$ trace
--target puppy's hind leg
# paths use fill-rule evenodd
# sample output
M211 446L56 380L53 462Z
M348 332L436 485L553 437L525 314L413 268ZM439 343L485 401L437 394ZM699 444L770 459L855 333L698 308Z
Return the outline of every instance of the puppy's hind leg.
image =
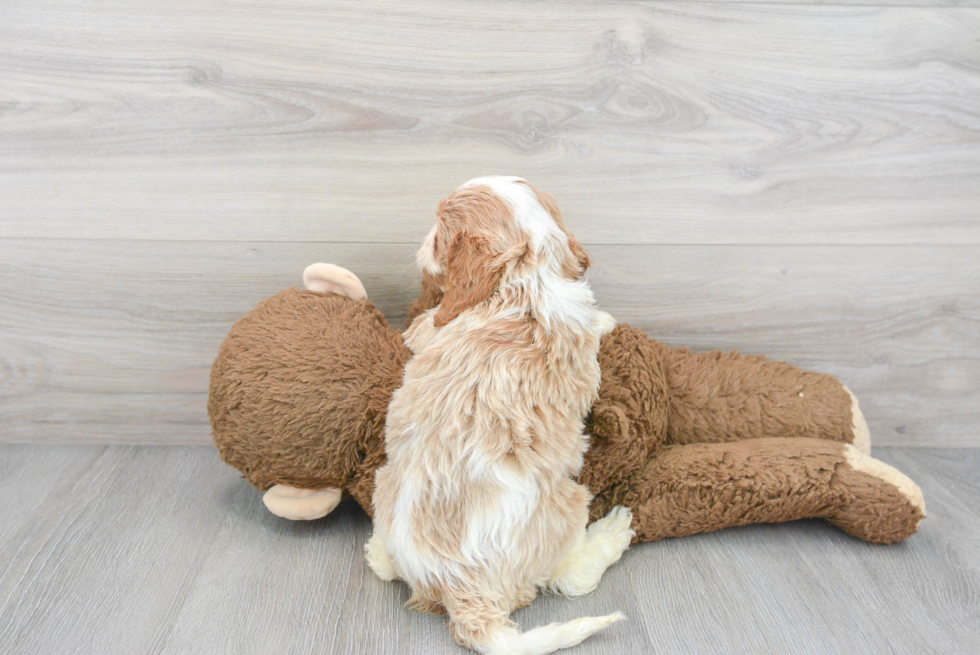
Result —
M378 534L374 533L365 546L365 553L368 564L375 573L381 580L390 581L397 579L400 577L395 563L385 544Z
M632 514L628 508L620 506L614 508L603 518L594 523L580 535L579 539L552 575L547 587L551 592L573 597L584 595L594 590L606 569L621 558L622 554L628 547L635 533L631 528Z
M616 321L614 317L608 313L603 311L598 311L593 325L593 330L597 336L601 337L612 332L616 325Z

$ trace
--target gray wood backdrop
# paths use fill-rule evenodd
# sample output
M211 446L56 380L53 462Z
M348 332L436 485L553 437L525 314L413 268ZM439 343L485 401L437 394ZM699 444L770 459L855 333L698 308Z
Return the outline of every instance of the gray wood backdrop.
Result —
M210 439L205 406L209 365L230 325L263 298L297 282L306 263L333 261L358 273L377 304L397 322L417 289L411 254L431 223L438 200L472 175L521 174L557 197L570 225L594 254L593 285L604 309L672 344L757 352L837 375L859 394L878 446L978 446L980 409L980 3L915 0L896 2L424 2L38 0L0 3L0 441L206 445Z

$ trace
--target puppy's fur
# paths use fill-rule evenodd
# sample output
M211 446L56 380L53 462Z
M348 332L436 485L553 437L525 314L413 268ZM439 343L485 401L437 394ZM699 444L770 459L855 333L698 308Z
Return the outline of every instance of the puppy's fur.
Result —
M416 319L404 336L414 355L406 367L403 386L395 392L388 413L386 432L387 465L378 471L375 493L375 532L367 547L368 561L383 579L403 578L412 586L412 604L423 611L447 611L456 641L485 653L544 653L573 645L623 615L583 619L518 633L508 617L512 611L529 603L542 586L572 596L593 590L605 568L617 560L632 538L629 511L619 507L585 532L589 492L571 479L580 470L587 445L582 422L596 396L601 374L597 363L599 318L591 291L582 277L590 260L579 242L567 231L553 199L518 178L492 177L469 181L440 204L437 222L418 253L419 266L446 291L441 305Z

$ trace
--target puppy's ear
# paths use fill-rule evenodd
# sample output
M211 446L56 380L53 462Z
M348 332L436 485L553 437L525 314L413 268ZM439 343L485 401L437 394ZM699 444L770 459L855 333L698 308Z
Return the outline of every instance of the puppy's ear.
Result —
M581 279L591 264L590 256L575 236L565 230L568 237L569 247L574 258L577 262L578 266L577 271L570 261L565 263L564 272L571 277L577 279Z
M591 264L591 260L587 252L576 237L570 233L565 225L556 201L550 194L540 191L532 186L541 204L549 213L559 228L566 234L571 255L563 264L563 273L568 277L574 279L581 279Z
M489 299L496 289L505 270L505 260L498 255L495 256L487 244L477 238L460 233L446 247L445 291L439 310L434 318L434 327L441 327L453 320L462 312Z

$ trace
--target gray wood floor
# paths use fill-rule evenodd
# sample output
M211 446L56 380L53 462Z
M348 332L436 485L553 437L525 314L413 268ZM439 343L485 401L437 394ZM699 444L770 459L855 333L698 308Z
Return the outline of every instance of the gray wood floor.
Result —
M333 515L313 523L290 523L267 514L258 493L220 462L214 449L199 447L60 446L0 445L0 651L11 654L45 653L196 653L245 655L274 653L431 654L460 652L440 618L405 610L406 588L377 580L363 561L362 547L370 531L370 520L354 505L345 502ZM596 592L577 601L545 596L514 616L523 627L622 609L630 619L580 646L574 653L937 653L972 654L980 651L980 449L877 449L875 455L907 472L922 486L931 513L918 535L895 547L870 546L818 521L751 527L633 547L605 577Z

